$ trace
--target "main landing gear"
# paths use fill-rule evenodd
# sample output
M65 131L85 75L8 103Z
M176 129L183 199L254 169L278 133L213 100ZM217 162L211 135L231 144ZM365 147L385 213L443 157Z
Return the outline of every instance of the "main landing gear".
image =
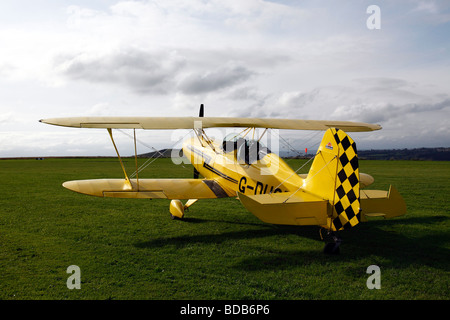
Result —
M322 228L320 231L321 238L326 242L323 252L326 254L330 254L335 255L340 253L340 246L342 242L342 239L335 233L329 230L326 231L326 234L324 238L322 234Z
M179 200L175 199L171 201L169 212L170 210L171 219L175 220L182 219L184 216L185 211L187 211L189 207L195 203L199 199L189 199L183 206L183 203Z

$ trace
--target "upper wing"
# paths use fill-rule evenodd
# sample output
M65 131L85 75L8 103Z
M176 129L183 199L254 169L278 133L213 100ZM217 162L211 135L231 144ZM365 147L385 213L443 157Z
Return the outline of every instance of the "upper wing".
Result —
M201 179L139 179L138 183L136 179L130 179L131 187L125 179L94 179L92 180L79 180L64 182L63 186L69 190L89 195L104 197L127 198L174 199L204 199L228 197L236 195L224 190L215 180Z
M61 118L43 119L39 122L55 125L71 127L89 128L146 129L184 129L218 127L243 127L266 128L300 130L328 130L330 127L342 129L349 132L362 131L370 131L382 129L380 125L360 122L342 121L311 120L291 119L261 118L212 117L72 117L70 118Z

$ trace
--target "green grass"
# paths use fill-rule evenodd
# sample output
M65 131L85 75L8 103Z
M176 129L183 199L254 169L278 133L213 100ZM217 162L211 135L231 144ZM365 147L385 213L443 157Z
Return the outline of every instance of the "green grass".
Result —
M201 200L192 207L183 221L169 219L169 200L143 200L98 198L73 193L61 187L61 182L77 179L121 177L121 170L116 159L47 159L43 161L29 160L0 160L0 299L244 299L449 299L449 226L450 162L386 161L360 161L361 171L374 175L375 183L370 188L387 190L390 184L395 185L406 200L409 214L390 220L378 218L341 233L344 240L339 256L324 255L318 227L277 226L265 224L246 211L236 199ZM147 169L147 177L192 177L192 166L174 166L169 159L160 159ZM81 290L69 290L65 284L69 275L65 271L72 264L81 268ZM381 290L369 290L366 285L369 265L378 265L381 270ZM303 160L289 160L291 167L298 168ZM126 159L127 167L132 171L134 159Z

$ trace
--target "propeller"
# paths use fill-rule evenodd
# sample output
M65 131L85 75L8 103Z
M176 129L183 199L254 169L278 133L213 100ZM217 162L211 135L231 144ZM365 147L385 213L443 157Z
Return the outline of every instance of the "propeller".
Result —
M199 113L199 117L204 117L204 106L202 103L200 106ZM194 169L193 175L194 179L198 179L199 175L199 171L195 168Z

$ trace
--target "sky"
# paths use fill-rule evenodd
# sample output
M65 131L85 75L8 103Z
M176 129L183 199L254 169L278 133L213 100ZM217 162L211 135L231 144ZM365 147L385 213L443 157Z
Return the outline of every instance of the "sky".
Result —
M64 128L39 123L39 119L59 117L88 116L197 116L200 103L205 105L205 116L242 117L263 117L360 121L381 124L383 130L351 134L360 149L450 147L450 2L410 0L386 1L336 1L188 0L128 1L88 0L71 1L63 0L1 0L0 5L0 157L111 155L115 153L106 130ZM177 132L137 130L139 154L152 151L150 147L159 148L173 146ZM320 142L321 134L311 137L309 132L280 132L298 151ZM124 155L133 154L133 142L127 133L115 132L119 148ZM379 14L367 9L372 5L379 7Z

